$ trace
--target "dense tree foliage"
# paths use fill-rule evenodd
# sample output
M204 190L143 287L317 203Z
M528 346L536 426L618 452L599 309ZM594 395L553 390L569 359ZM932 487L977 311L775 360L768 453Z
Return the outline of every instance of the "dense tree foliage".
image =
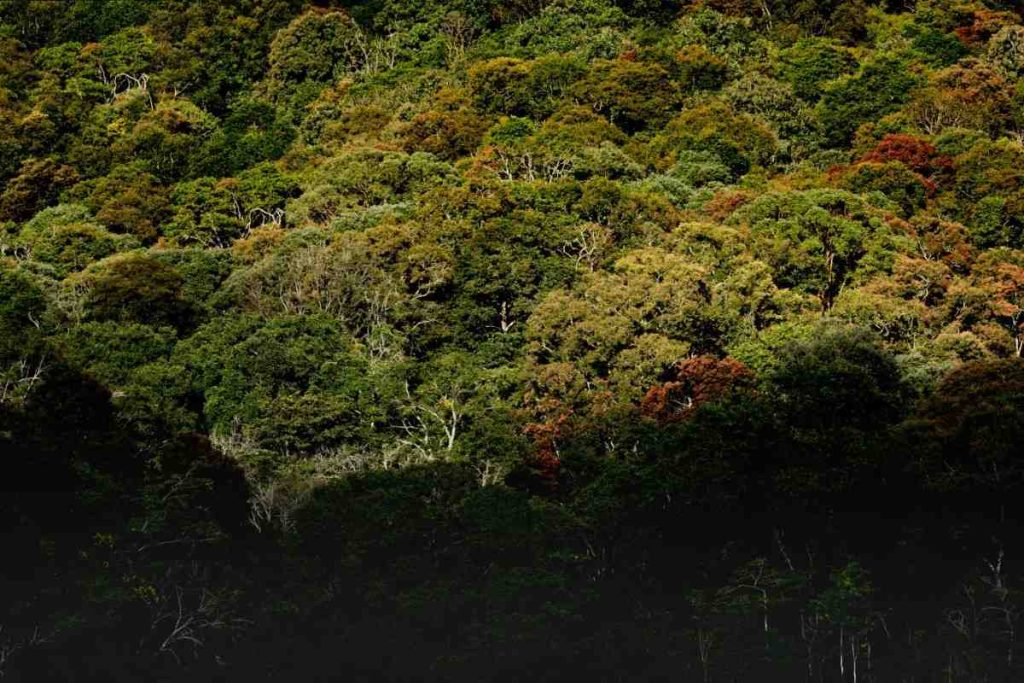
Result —
M0 0L0 678L15 680L605 680L1012 681L1024 679L1024 546L1019 545L1024 468L1024 9L998 0L226 0Z

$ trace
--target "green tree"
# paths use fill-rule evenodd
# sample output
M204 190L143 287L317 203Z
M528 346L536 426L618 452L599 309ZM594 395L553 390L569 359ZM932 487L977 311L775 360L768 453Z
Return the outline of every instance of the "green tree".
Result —
M859 126L896 111L909 100L911 91L922 82L908 67L907 63L896 58L887 56L865 64L856 74L842 77L830 83L824 91L819 107L819 117L829 144L835 146L847 146Z
M780 195L765 195L737 212L730 220L737 224L749 226L753 233L756 252L772 266L777 284L782 287L793 287L818 297L823 311L830 309L837 295L854 276L862 260L868 256L880 266L885 268L886 254L893 250L886 237L888 231L873 209L859 197L843 191L814 190Z
M72 190L72 196L79 197L96 215L97 220L115 232L129 234L147 242L155 240L160 226L168 215L169 199L167 190L153 174L143 171L131 164L116 167L103 177L81 183Z
M165 182L178 180L202 170L203 159L200 154L201 147L214 132L218 124L215 118L187 100L168 100L159 102L153 110L143 115L134 126L128 135L118 140L114 147L115 153L126 160L140 160L146 169Z
M679 93L668 72L660 64L619 59L593 61L587 75L576 84L573 93L579 100L587 103L617 126L630 133L646 129L657 128L667 122L679 105Z
M809 101L816 101L823 95L826 84L839 78L853 73L857 66L857 61L849 51L820 38L805 38L781 52L779 69L782 77L790 83L798 96Z
M42 211L24 225L16 240L16 244L28 252L32 260L53 266L55 277L62 278L72 272L80 271L92 263L117 253L137 248L140 244L132 236L112 234L96 222L87 209L79 205L59 205Z
M273 102L287 103L289 113L297 117L301 107L312 101L321 89L342 76L358 69L365 58L366 39L358 26L346 13L315 8L300 15L275 35L270 47L268 58L269 69L263 86Z
M862 329L840 326L819 328L818 337L808 343L793 345L781 353L780 364L768 378L769 390L777 402L782 435L772 459L773 480L781 493L792 495L819 496L828 492L848 492L867 485L893 466L885 460L887 455L880 447L887 430L901 419L906 409L905 391L897 364L891 354L884 349L876 336Z
M374 438L375 429L385 426L387 401L374 393L374 377L337 321L324 316L285 316L262 320L253 316L220 318L199 329L195 335L175 348L173 360L185 367L194 388L203 398L204 414L213 432L227 436L235 432L280 455L314 455L317 451Z
M978 489L997 495L1000 504L1008 503L1021 485L1024 473L1016 456L1016 442L1022 429L1020 406L1024 396L1024 364L1018 358L968 363L945 376L935 393L905 425L907 442L912 445L916 466L920 469L928 486L939 490Z
M80 307L81 315L87 320L105 320L183 327L189 324L192 312L183 297L183 284L181 276L175 269L144 253L130 252L106 258L67 279L65 284Z

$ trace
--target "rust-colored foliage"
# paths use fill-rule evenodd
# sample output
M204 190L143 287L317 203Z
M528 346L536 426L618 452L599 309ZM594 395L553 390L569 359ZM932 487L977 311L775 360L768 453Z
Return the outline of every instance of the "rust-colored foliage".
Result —
M972 46L985 42L1005 26L1015 24L1017 20L1013 13L1005 11L984 10L976 10L969 18L970 24L966 24L955 29L956 36L967 46Z
M999 317L1002 323L1008 330L1013 337L1015 354L1019 357L1024 356L1024 268L1014 263L1001 263L992 277L985 283L992 293L991 307L994 314Z
M868 162L883 163L893 161L899 161L912 170L929 178L938 174L952 170L953 164L952 159L945 155L939 154L936 148L928 142L915 136L907 134L892 134L886 136L876 147L861 158L860 163Z
M561 465L558 453L559 443L567 435L571 428L571 422L574 415L573 409L557 399L545 399L537 403L537 409L544 415L540 420L526 425L522 431L533 443L533 460L530 464L547 486L555 486Z
M754 374L742 363L732 358L720 359L708 355L684 360L673 367L668 381L649 390L643 400L641 406L642 414L662 424L675 423L686 419L700 406L718 399L738 389L753 387Z
M914 217L908 225L907 233L915 240L918 253L927 260L938 260L944 263L955 273L963 274L968 271L975 258L975 249L972 247L967 229L964 225L929 215Z
M709 217L718 221L724 221L737 210L755 199L756 195L748 190L723 190L715 194L704 206L704 211Z
M852 165L834 167L825 174L830 182L855 192L882 191L898 202L910 213L924 205L926 199L934 196L941 184L953 175L953 162L951 158L942 154L927 140L908 134L890 134L885 137L873 148Z

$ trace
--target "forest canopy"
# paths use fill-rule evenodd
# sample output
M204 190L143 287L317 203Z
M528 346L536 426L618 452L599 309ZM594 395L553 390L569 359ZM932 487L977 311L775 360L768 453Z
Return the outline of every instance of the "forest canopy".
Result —
M0 531L0 677L21 680L311 680L329 674L360 680L660 680L1009 681L1024 678L1024 546L1019 546L1024 474L1024 8L995 0L224 0L0 0Z

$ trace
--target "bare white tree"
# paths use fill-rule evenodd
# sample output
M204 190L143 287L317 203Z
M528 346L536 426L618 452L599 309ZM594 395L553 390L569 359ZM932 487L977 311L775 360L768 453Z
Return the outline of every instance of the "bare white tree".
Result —
M258 532L263 533L275 529L287 534L294 530L296 514L308 500L314 489L316 482L308 481L303 484L288 480L275 480L267 482L251 482L252 494L249 501L250 509L249 522Z
M594 272L600 263L601 259L613 245L614 237L607 227L594 223L587 223L579 227L573 239L567 241L560 247L559 252L573 260L576 268L586 267L590 272Z
M413 396L407 381L405 385L405 397L401 408L402 416L395 426L404 435L399 442L419 451L429 459L438 451L452 451L467 409L468 390L458 378L445 378L450 381L431 381L423 396Z
M32 391L41 379L46 369L46 356L42 355L38 360L23 358L13 362L0 370L0 405L23 401Z
M399 47L399 34L397 30L390 30L385 36L371 36L360 30L356 31L356 48L360 54L361 58L355 71L361 73L370 75L387 71L393 68L397 62Z
M235 617L228 612L216 594L205 588L188 591L180 585L172 585L166 593L160 593L151 601L152 613L150 628L156 635L156 648L159 653L168 654L180 663L183 654L188 650L194 654L205 645L205 641L212 632L239 628L249 623L248 620Z
M123 72L114 75L109 81L105 80L104 82L111 87L111 91L110 102L121 96L134 92L142 93L146 97L150 109L155 109L155 104L149 87L149 78L147 74L143 73L137 75Z
M269 210L258 207L248 210L245 232L246 236L254 229L268 225L272 225L279 228L283 226L285 217L285 211L281 208L276 208Z
M446 14L441 26L441 31L445 46L447 64L451 66L459 63L463 60L466 51L476 37L477 32L471 21L460 12L453 11Z

